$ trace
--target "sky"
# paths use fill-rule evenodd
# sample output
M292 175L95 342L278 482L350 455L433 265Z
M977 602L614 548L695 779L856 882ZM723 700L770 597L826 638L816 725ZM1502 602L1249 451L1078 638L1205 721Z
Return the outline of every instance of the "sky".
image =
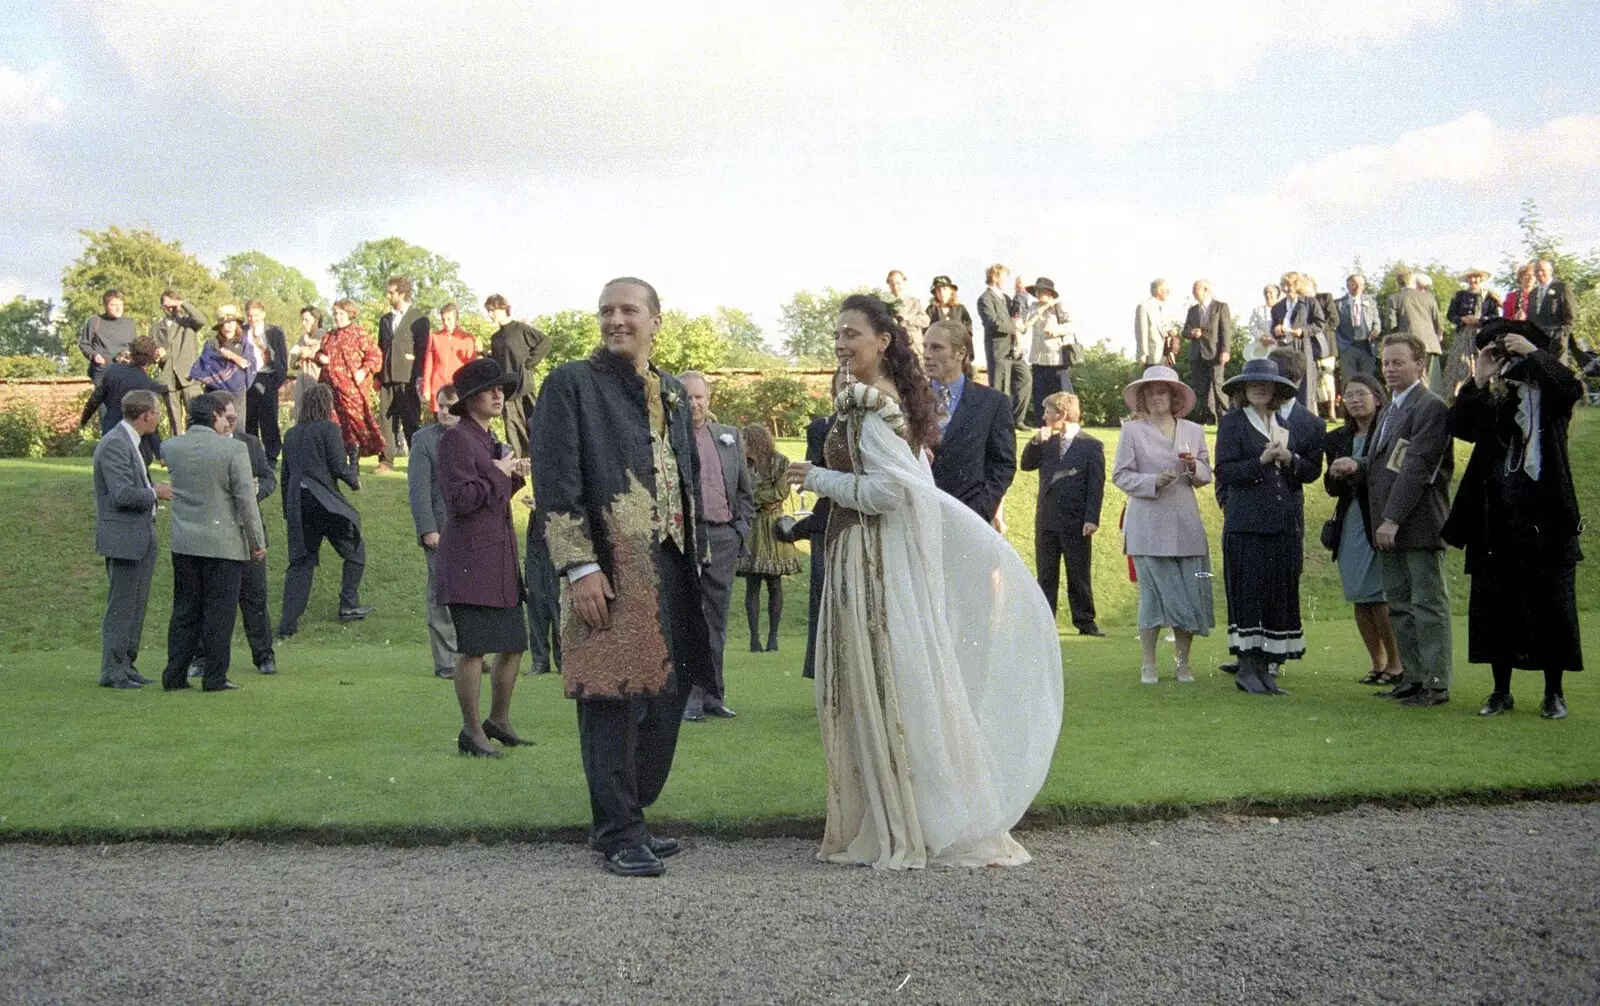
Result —
M779 308L796 290L880 284L890 267L904 271L920 296L935 273L951 274L974 305L989 262L1052 278L1085 339L1131 348L1132 313L1156 276L1182 292L1203 275L1239 315L1260 302L1260 287L1292 268L1337 291L1350 267L1402 260L1495 268L1518 247L1520 204L1536 199L1548 229L1585 254L1600 243L1600 59L1594 0L1021 0L819 0L778 6L716 0L529 0L525 4L357 0L8 0L0 34L0 294L59 298L61 270L81 251L80 229L148 226L216 267L225 255L254 248L298 268L332 294L327 268L361 241L395 235L457 260L477 297L502 292L520 317L593 305L604 280L628 273L652 280L666 305L697 313L724 304L749 310L777 343Z

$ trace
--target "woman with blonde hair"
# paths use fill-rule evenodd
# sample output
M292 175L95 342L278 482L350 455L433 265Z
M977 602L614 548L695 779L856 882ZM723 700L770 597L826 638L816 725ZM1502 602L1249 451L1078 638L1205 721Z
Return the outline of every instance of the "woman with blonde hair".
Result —
M1193 682L1190 658L1193 635L1208 635L1215 622L1208 543L1194 488L1212 482L1212 471L1202 426L1183 418L1195 407L1196 395L1171 367L1153 366L1123 389L1123 399L1132 414L1122 425L1113 467L1113 483L1129 497L1123 523L1125 553L1131 558L1139 590L1138 628L1143 652L1142 683L1158 683L1156 644L1163 628L1171 627L1176 645L1176 677L1179 682Z
M763 584L767 587L769 628L765 650L772 653L778 650L777 636L783 608L783 577L800 572L799 553L793 544L778 537L775 530L792 490L785 477L791 461L777 451L771 432L763 424L751 424L743 429L747 465L751 471L755 514L751 522L745 555L739 560L736 571L745 581L745 608L752 652L763 652L760 637L760 595Z
M1272 310L1282 296L1279 285L1269 284L1262 289L1264 303L1253 310L1248 321L1248 329L1252 340L1245 346L1244 355L1246 360L1265 358L1277 345L1273 332Z

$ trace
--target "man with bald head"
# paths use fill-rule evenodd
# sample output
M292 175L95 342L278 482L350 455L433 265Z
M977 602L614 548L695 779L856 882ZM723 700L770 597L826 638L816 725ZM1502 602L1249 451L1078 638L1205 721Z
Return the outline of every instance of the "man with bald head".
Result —
M1228 408L1227 396L1222 391L1225 367L1229 359L1229 343L1234 327L1228 304L1213 299L1211 283L1205 279L1198 279L1193 285L1192 290L1196 303L1189 308L1184 325L1184 336L1189 345L1190 378L1188 382L1195 392L1198 410L1195 420L1204 423L1217 423Z

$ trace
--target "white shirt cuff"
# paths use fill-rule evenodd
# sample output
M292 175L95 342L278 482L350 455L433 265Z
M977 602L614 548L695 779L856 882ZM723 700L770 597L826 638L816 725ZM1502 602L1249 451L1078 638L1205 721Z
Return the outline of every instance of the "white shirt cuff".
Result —
M574 584L578 581L594 573L601 571L601 565L592 562L573 567L567 571L566 576L569 584Z

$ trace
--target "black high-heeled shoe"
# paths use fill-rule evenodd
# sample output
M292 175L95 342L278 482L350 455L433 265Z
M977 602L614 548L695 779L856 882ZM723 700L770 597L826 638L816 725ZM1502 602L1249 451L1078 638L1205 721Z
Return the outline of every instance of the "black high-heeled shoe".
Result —
M533 746L535 742L527 739L523 739L501 729L491 721L486 719L482 724L483 730L488 737L508 746Z
M480 748L463 730L458 736L458 750L460 754L486 758L504 758L504 752L491 748Z

